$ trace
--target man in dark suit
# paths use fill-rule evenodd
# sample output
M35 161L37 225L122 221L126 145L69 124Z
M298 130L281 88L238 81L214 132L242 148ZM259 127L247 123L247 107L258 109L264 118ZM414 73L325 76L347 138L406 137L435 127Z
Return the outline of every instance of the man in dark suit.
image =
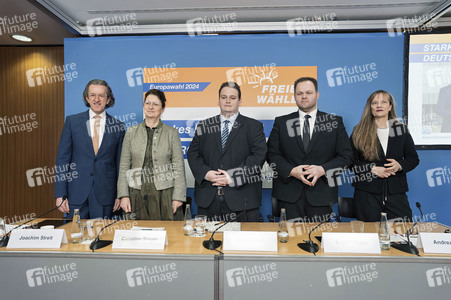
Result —
M83 94L83 99L89 110L75 115L68 116L61 135L56 162L56 177L67 170L69 165L74 166L77 176L68 181L55 181L55 190L56 206L60 205L66 195L67 199L59 209L62 213L68 213L69 218L73 216L74 209L79 209L81 218L110 218L113 211L120 209L120 200L116 198L116 189L120 156L125 130L125 125L105 112L105 108L114 106L115 99L109 86L104 80L94 79L87 84Z
M273 182L273 195L278 201L279 208L286 208L287 219L302 218L317 222L327 219L332 212L331 205L338 201L338 188L329 186L325 175L328 170L348 166L352 163L352 152L349 139L343 124L342 117L318 111L317 106L317 101L319 97L318 87L316 79L307 77L297 79L294 84L295 100L299 110L293 113L276 118L268 142L268 150L267 157L268 163L273 164L278 175Z
M267 147L262 123L256 120L241 115L238 111L242 101L240 88L235 82L224 82L219 89L219 105L221 114L200 122L197 127L195 135L190 145L187 155L188 161L195 178L195 192L194 196L198 209L198 215L207 215L208 219L219 220L230 220L237 216L239 221L257 222L259 218L259 207L261 203L262 192L261 169L264 163Z

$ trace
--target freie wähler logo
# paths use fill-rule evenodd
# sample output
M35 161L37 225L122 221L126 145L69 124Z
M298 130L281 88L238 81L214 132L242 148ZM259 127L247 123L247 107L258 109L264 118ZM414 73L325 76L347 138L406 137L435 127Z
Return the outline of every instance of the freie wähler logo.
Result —
M271 263L269 264L259 265L255 265L251 267L246 266L227 270L226 272L226 276L229 287L236 287L241 286L247 284L252 284L264 282L271 282L278 278L279 274L276 270L276 263Z
M364 282L371 282L378 278L378 273L376 270L376 263L366 263L368 264L356 265L350 267L346 266L327 270L326 273L327 280L329 287L336 287L355 283Z
M445 167L441 167L427 170L426 172L427 180L429 187L432 187L441 186L445 184L451 184L451 171L446 165Z
M26 273L27 282L30 287L36 287L55 283L68 282L72 282L73 280L78 278L78 272L76 269L76 263L69 263L62 265L46 266L27 270Z
M330 87L334 87L344 85L357 83L364 82L370 82L378 78L378 73L376 70L376 63L372 62L374 63L370 63L359 65L355 65L351 67L346 66L330 69L326 71L327 80Z
M151 267L145 266L127 270L126 273L127 282L129 287L137 287L149 284L157 283L162 282L171 282L178 278L178 273L175 262L163 265L155 265Z
M451 283L451 269L447 266L443 267L441 267L427 270L426 273L427 280L429 287L436 287L444 285L450 285Z

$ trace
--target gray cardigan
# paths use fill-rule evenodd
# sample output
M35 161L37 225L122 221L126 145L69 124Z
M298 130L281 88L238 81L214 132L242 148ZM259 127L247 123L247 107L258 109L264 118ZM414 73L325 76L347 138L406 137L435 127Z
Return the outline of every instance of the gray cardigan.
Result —
M178 130L163 123L161 128L157 128L153 137L152 152L153 170L144 169L151 175L151 179L154 183L157 190L161 190L174 187L173 198L171 199L186 202L186 184L183 154ZM137 189L141 189L141 178L147 142L147 135L145 121L137 125L128 128L123 141L117 188L117 198L129 197L129 186Z

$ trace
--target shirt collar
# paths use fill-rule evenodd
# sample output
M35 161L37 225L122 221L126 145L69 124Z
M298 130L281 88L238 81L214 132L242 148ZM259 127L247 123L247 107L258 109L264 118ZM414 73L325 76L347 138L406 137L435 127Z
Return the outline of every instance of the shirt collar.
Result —
M310 115L313 120L316 120L316 116L318 111L316 108L315 110L309 113L308 115ZM299 110L299 117L300 119L304 119L304 118L306 114L306 113L299 109L298 112Z
M239 114L239 112L237 112L237 113L231 116L230 118L226 119L221 113L220 118L221 123L223 123L225 120L229 120L231 124L234 124Z
M93 112L91 108L89 110L89 119L93 119L96 114L96 113ZM100 114L99 115L103 121L104 119L105 121L106 115L106 114L105 110Z

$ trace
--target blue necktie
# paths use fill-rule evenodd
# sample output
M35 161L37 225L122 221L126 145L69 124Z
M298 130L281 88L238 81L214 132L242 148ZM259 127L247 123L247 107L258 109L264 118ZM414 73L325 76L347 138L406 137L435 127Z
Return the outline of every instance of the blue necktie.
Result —
M222 149L224 149L229 133L228 125L230 121L229 120L225 120L221 136L222 145Z

